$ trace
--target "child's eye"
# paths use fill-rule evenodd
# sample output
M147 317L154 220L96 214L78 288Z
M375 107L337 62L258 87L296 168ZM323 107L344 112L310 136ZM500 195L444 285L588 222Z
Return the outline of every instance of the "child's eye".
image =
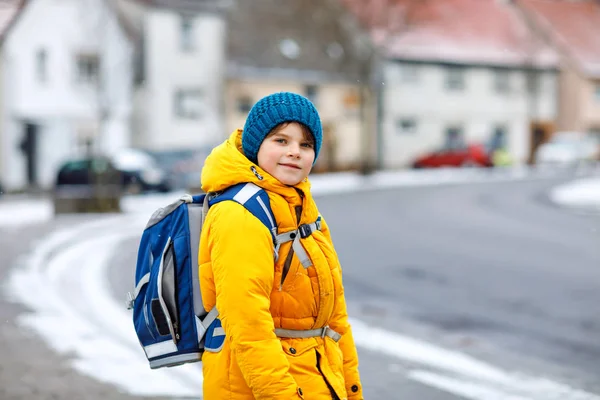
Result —
M313 147L312 143L306 142L307 143L303 143L302 146L307 148L311 148Z

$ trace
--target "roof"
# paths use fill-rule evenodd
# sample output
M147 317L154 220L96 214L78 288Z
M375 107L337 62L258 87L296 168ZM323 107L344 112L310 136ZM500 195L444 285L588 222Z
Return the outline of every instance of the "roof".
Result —
M292 78L306 81L335 80L355 80L358 75L359 64L353 42L354 38L345 21L343 12L350 16L337 0L238 0L227 14L228 18L227 47L229 67L228 72L230 76L254 76L278 78Z
M565 1L531 0L518 0L517 4L521 5L523 9L533 15L539 26L545 30L562 53L571 58L583 73L591 77L600 78L600 3L596 0Z
M186 12L222 11L228 8L233 0L132 0L147 6L172 9L177 11Z
M131 37L139 39L143 33L143 22L146 11L150 8L161 8L183 13L216 12L220 12L226 10L229 5L228 1L210 0L108 0L108 2L116 11L121 24Z
M480 64L511 67L522 67L533 66L541 68L554 68L557 64L557 54L552 48L531 32L519 10L507 0L341 0L371 32L374 42L381 48L384 55L390 58L420 61L466 64Z
M25 3L25 0L0 0L0 40L2 40L10 27L18 17Z

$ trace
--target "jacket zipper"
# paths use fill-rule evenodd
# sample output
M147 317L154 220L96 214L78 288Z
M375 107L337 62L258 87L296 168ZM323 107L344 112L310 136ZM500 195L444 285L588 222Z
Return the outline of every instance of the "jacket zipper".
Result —
M282 269L282 275L280 283L279 291L282 291L283 284L288 274L290 269L293 256L293 247L291 247L286 257L284 265ZM295 206L296 220L296 229L300 222L302 211L302 206ZM303 199L303 193L299 192L301 198Z
M315 351L317 359L317 365L316 365L319 372L322 376L327 386L331 393L332 399L333 400L340 400L339 396L337 394L323 373L320 366L320 358L321 358L320 354L316 349Z

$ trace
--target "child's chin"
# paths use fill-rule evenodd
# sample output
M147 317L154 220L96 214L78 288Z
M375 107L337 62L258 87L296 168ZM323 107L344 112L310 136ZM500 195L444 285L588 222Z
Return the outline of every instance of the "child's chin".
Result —
M294 186L303 180L299 180L296 178L291 178L287 177L289 178L282 178L278 180L285 185Z

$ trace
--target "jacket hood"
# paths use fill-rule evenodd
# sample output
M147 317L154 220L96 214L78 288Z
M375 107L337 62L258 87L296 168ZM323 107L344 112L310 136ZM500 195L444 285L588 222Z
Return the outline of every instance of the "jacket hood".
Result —
M220 145L213 149L205 161L201 176L201 182L202 190L206 192L211 192L220 191L230 186L244 182L251 182L265 189L279 194L287 198L297 197L298 193L296 189L302 191L305 195L309 195L310 189L310 184L308 178L294 186L289 186L282 183L247 158L244 154L242 148L242 130L238 129L232 133L228 139Z

